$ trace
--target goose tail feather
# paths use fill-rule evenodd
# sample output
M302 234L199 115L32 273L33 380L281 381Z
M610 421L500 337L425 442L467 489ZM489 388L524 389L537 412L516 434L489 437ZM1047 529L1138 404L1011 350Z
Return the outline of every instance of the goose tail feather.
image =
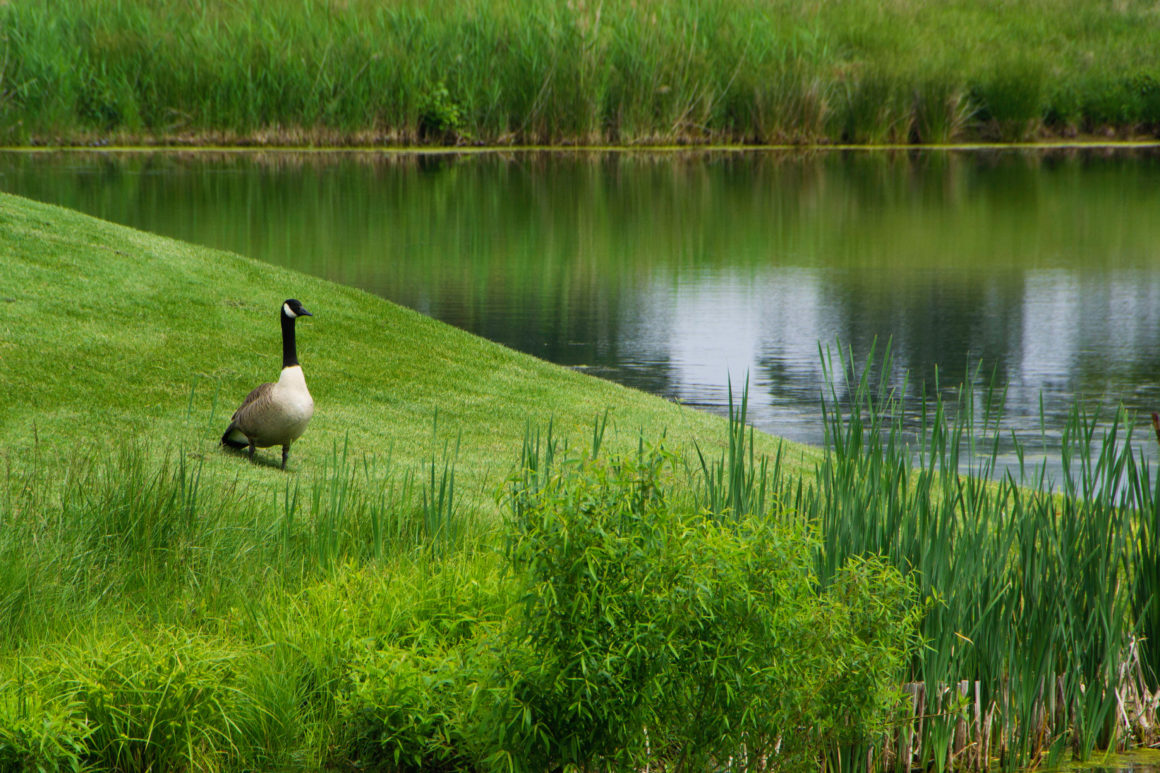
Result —
M235 449L242 449L247 448L249 444L244 435L231 424L227 429L221 438L221 445Z

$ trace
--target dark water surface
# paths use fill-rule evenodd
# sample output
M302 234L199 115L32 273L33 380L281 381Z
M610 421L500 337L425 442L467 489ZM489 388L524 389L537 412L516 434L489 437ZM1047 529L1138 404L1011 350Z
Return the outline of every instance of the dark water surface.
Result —
M749 374L752 420L769 432L815 444L823 439L818 400L824 381L818 347L841 341L861 363L875 340L893 339L893 379L910 372L910 393L968 381L982 384L992 371L1007 389L1005 427L1034 448L1055 448L1068 410L1077 398L1091 409L1109 411L1121 402L1137 413L1137 438L1153 453L1147 412L1160 409L1160 152L1023 151L837 152L793 156L764 153L426 155L326 154L0 154L0 188L147 230L227 249L362 288L517 349L683 402L723 412L730 375L736 388Z
M1063 769L1072 773L1137 773L1160 773L1160 750L1152 749L1143 749L1118 755L1114 761L1102 762L1094 762L1083 766L1077 765Z

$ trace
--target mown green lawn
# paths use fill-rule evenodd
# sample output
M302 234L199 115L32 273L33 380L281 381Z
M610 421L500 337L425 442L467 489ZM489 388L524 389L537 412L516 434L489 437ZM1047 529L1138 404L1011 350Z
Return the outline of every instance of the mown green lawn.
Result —
M288 476L312 474L346 443L353 458L373 457L403 466L419 464L447 441L460 443L456 471L462 490L482 495L472 504L494 511L493 493L514 468L527 427L546 431L550 421L557 436L588 443L594 420L607 412L612 447L632 448L640 435L683 452L695 441L712 446L724 440L723 420L514 352L363 292L240 257L130 230L58 208L7 196L0 199L0 342L0 452L7 466L19 469L36 460L50 465L78 453L105 453L129 443L142 443L155 459L183 451L252 485L282 489ZM234 408L254 385L277 378L281 363L279 308L284 298L297 297L316 315L298 324L298 349L317 411L305 435L293 446L288 473L249 463L218 449L218 440ZM276 462L279 449L269 449L261 458Z

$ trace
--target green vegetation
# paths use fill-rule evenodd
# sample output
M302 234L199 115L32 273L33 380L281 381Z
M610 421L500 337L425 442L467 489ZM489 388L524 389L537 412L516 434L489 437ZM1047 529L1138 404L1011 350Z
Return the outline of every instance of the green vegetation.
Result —
M0 770L62 767L103 770L359 767L390 770L703 769L715 760L793 770L825 760L828 769L1023 765L1144 740L1155 713L1160 486L1113 427L1100 439L1094 422L1077 413L1065 440L1068 476L1059 495L1022 487L1043 480L1035 470L994 481L995 416L972 411L996 400L967 394L952 415L936 403L916 439L907 441L896 395L873 387L872 368L850 383L833 374L827 449L810 453L747 429L744 396L729 423L534 360L348 288L14 198L0 198L0 393L5 395L0 438ZM318 315L300 326L299 351L319 409L287 472L218 450L216 437L235 400L277 364L277 302L300 296Z
M637 762L665 759L684 770L701 770L708 759L778 752L779 765L791 766L882 734L897 702L897 676L917 645L915 593L899 573L876 560L850 562L827 592L815 589L812 541L800 530L757 515L720 519L685 508L665 492L671 459L655 451L613 463L569 456L556 445L559 473L542 460L513 485L507 561L435 535L418 544L391 542L385 555L345 553L340 564L323 545L336 535L367 548L376 541L351 509L314 511L314 525L300 528L257 507L225 506L189 494L197 477L181 469L153 481L121 468L99 485L103 495L79 514L73 505L31 507L28 487L3 514L6 527L35 522L35 533L3 534L3 556L13 580L5 591L9 654L0 661L0 769L75 767L97 770L242 769L329 764L391 770L550 770L565 765L635 769ZM101 605L100 623L76 625L66 612ZM47 522L67 510L79 539ZM93 489L86 480L64 490L67 502ZM62 572L54 588L44 575Z
M1046 479L1046 464L1026 464L1020 449L1020 470L997 470L999 395L961 392L957 406L932 405L915 439L904 427L901 395L875 386L867 371L855 382L832 376L853 397L839 402L836 388L830 399L828 452L811 489L791 480L779 487L792 510L819 529L822 542L820 575L824 580L852 556L877 555L917 580L922 591L937 600L922 624L926 648L912 665L911 678L926 685L916 692L922 765L980 767L994 758L1006 769L1023 769L1046 757L1054 762L1067 752L1085 760L1097 749L1115 749L1153 738L1151 727L1160 695L1160 672L1155 669L1160 631L1154 587L1160 573L1155 538L1160 526L1160 482L1143 455L1135 455L1122 413L1106 426L1076 407L1063 434L1063 480L1057 494ZM891 371L888 353L881 369ZM971 471L960 475L964 460Z
M718 447L724 422L481 341L365 294L238 258L117 227L59 209L5 196L0 207L3 391L0 511L0 769L79 767L89 769L256 768L359 764L389 768L472 767L535 770L554 764L678 758L768 747L807 685L812 734L803 734L794 753L815 756L848 739L879 734L894 702L897 677L915 641L913 592L897 572L873 561L851 564L845 591L817 592L809 540L789 526L746 514L717 525L697 508L676 458ZM233 402L278 362L276 312L282 296L310 298L319 324L300 328L300 354L320 410L286 472L218 450L216 438ZM813 635L775 668L754 671L775 645L800 638L804 626ZM582 649L544 624L563 615L585 625ZM861 626L884 602L869 584L893 586L892 614ZM593 574L543 572L544 558L593 568ZM672 456L642 452L640 438L665 436ZM605 645L624 657L621 663L589 662L590 653ZM637 532L611 535L604 517L637 524ZM573 729L595 722L611 733L590 741ZM530 455L536 426L551 427L541 454ZM710 751L698 732L732 726ZM593 512L582 505L594 496L622 509ZM584 539L559 544L558 524ZM646 583L655 571L667 579L652 592ZM587 616L588 602L600 602L604 615ZM698 723L684 713L697 699Z
M547 144L730 142L761 143L940 143L964 139L1023 140L1047 136L1152 134L1160 124L1160 68L1154 56L1160 31L1155 4L1139 0L1104 2L1038 0L1015 4L994 1L797 3L786 0L688 0L684 2L483 0L377 2L164 0L156 3L86 0L64 6L39 0L15 0L0 6L0 127L9 143L156 142L310 144L434 143Z

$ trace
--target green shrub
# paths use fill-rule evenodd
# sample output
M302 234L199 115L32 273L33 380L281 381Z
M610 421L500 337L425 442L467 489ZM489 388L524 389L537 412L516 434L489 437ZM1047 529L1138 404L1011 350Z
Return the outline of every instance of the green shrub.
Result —
M428 655L409 649L388 647L383 649L368 648L356 656L350 666L351 680L349 692L342 696L339 711L341 761L375 769L436 771L472 768L462 733L465 714L465 665L455 657L446 655Z
M465 707L469 676L477 670L480 657L473 654L476 642L494 629L507 610L500 565L495 555L435 559L423 553L384 565L344 571L299 593L274 594L241 625L259 631L254 641L270 643L245 678L243 688L268 714L280 716L269 737L289 726L291 738L281 743L319 755L315 762L342 768L356 762L360 768L391 770L465 768L470 748L461 729L468 726Z
M527 478L514 488L509 556L522 588L523 611L498 659L503 677L493 681L492 711L508 715L489 758L531 770L600 764L632 770L649 758L667 759L679 769L701 769L715 760L768 758L770 764L790 766L818 758L834 746L866 739L881 729L893 706L895 685L917 644L915 593L896 571L870 559L850 564L821 596L813 572L815 544L810 535L757 513L721 519L671 504L663 486L668 459L662 452L643 452L634 460L568 463L538 484Z
M84 743L83 763L102 769L126 771L167 770L204 766L211 759L220 764L235 755L240 734L245 731L234 722L245 696L235 688L239 662L237 653L218 649L203 641L174 634L160 634L155 641L115 637L61 650L53 663L45 665L38 678L47 693L48 704L69 709L60 719L65 727L88 728L88 735L75 734L76 744Z
M462 129L461 112L459 105L454 101L444 83L439 81L422 99L418 124L419 134L421 138L443 141L453 140Z
M67 706L44 705L37 694L22 686L0 681L0 772L6 773L30 770L77 770L81 768L88 738L92 731L91 726Z
M1092 83L1086 91L1082 109L1089 128L1093 130L1106 126L1128 126L1137 123L1153 126L1160 120L1160 84L1155 76L1149 73L1138 73L1128 76L1118 74L1106 75Z

